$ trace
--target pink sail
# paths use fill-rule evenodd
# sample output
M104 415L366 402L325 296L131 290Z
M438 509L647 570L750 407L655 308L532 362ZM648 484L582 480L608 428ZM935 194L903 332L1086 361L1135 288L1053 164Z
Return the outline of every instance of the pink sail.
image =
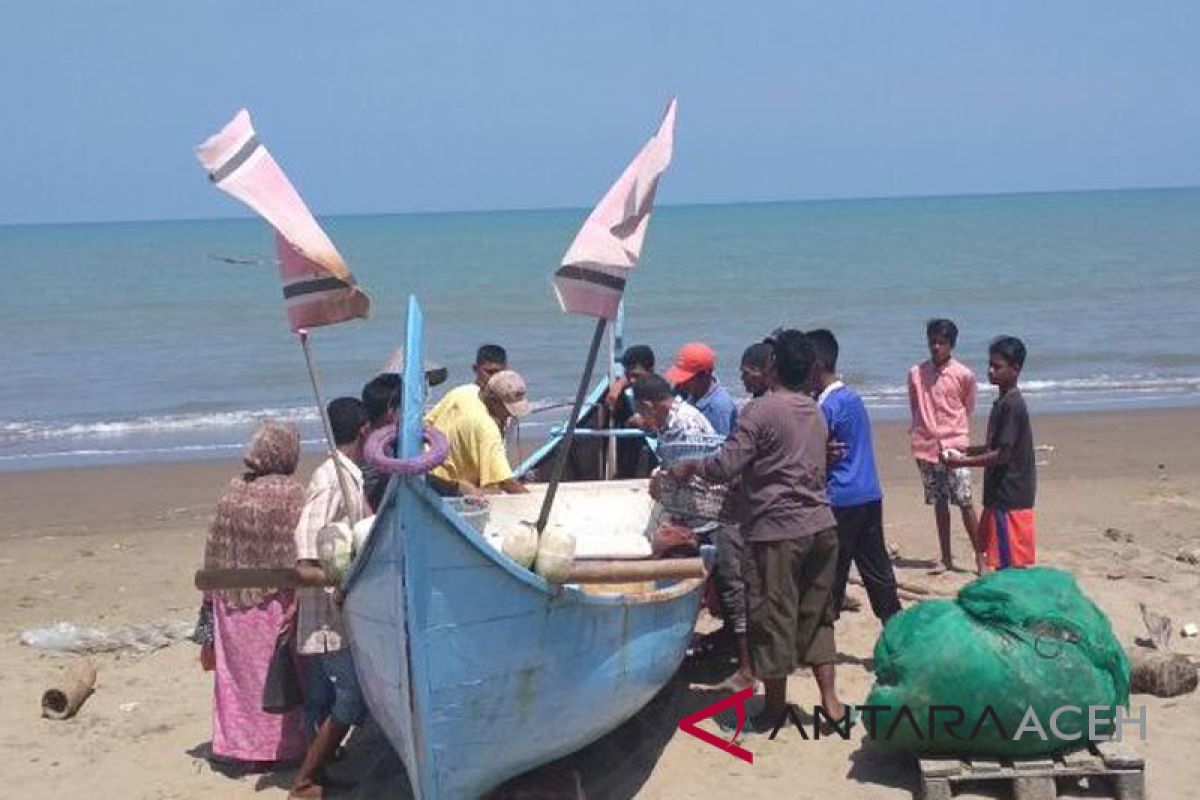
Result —
M638 262L660 177L669 165L672 157L676 102L672 98L657 132L644 146L588 217L564 258L554 277L555 290L563 311L611 320L615 318L628 275Z
M242 108L228 125L197 148L198 159L217 187L245 203L272 225L276 232L278 261L289 321L294 331L367 316L370 298L357 287L348 267L276 161L258 139L247 111Z

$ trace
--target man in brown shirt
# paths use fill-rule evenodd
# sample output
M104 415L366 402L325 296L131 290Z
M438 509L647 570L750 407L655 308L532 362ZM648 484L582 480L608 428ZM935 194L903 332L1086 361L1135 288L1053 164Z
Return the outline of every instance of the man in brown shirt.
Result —
M798 331L790 330L773 337L773 391L750 402L740 414L735 429L721 450L708 460L682 463L671 470L680 480L698 474L710 482L725 483L741 478L746 516L741 526L746 548L744 576L747 584L751 655L754 671L766 687L766 706L754 726L769 729L781 720L786 710L786 678L799 663L812 666L825 712L839 723L847 714L835 690L835 650L831 596L836 570L838 544L836 526L825 491L827 429L823 414L807 391L815 359L811 343Z

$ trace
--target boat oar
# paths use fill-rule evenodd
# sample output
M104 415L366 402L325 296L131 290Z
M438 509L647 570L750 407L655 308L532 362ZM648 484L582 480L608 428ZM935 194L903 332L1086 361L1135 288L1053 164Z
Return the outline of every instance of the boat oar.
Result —
M654 560L576 560L564 583L595 584L702 578L706 575L701 558L682 558ZM195 587L202 591L249 588L286 589L308 586L336 585L336 582L306 582L301 580L293 569L201 569L195 573Z

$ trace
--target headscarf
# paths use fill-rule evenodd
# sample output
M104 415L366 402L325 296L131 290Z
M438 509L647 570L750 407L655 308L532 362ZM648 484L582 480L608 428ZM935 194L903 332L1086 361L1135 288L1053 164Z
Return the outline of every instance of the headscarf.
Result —
M243 460L252 476L278 475L291 476L297 469L300 451L298 430L292 425L287 425L267 420L255 431L247 445ZM253 476L246 479L253 480Z
M247 471L232 481L218 504L205 548L205 568L290 568L296 563L294 532L305 502L305 489L292 476L299 461L299 434L294 426L267 421L261 425L248 443L244 459ZM229 605L239 609L253 608L277 590L257 589L228 589L217 592Z

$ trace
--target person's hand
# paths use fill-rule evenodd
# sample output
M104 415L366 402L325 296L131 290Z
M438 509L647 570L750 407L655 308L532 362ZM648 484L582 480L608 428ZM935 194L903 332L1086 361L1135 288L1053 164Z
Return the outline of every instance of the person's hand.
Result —
M646 423L640 414L635 414L627 420L626 425L629 428L646 429Z
M629 382L626 377L622 376L613 380L606 395L605 400L606 405L611 409L615 409L624 390L629 386Z
M951 469L956 469L965 466L963 462L963 455L960 451L953 449L945 449L940 451L939 456L940 463Z
M298 603L293 602L286 608L280 622L280 626L278 634L278 638L289 638L295 633L296 620L298 609Z
M845 457L849 447L844 443L834 439L827 440L826 453L827 465L833 465Z

